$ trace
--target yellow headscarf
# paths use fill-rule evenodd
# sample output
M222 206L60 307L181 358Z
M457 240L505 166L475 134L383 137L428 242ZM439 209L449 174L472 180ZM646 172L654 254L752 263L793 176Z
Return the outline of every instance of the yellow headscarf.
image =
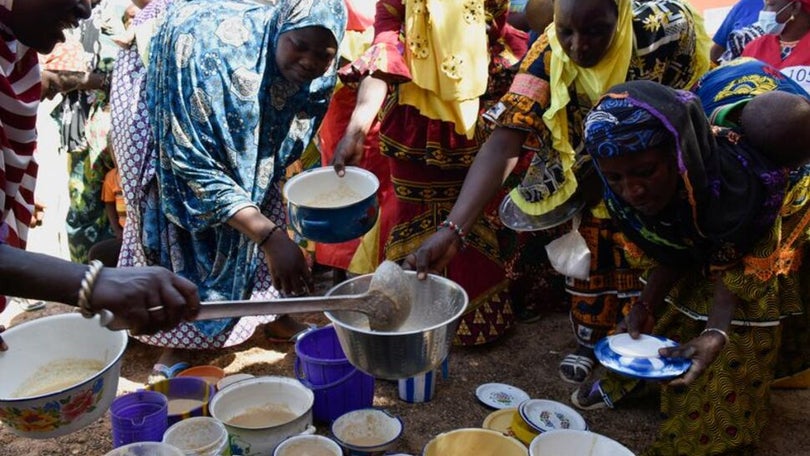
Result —
M483 0L405 0L405 51L413 82L401 84L399 88L399 103L415 106L425 117L454 123L456 132L472 139L479 114L479 97L485 93L487 87L489 58L486 25L486 13Z
M517 188L510 193L513 202L524 212L531 215L543 215L569 199L577 189L577 183L573 170L576 154L570 143L566 107L570 100L568 88L574 83L577 93L586 95L591 102L595 102L608 88L625 81L632 57L634 42L632 0L614 0L619 8L615 34L605 55L596 66L584 69L575 64L562 49L553 23L548 26L545 32L552 50L550 69L551 104L542 117L552 139L552 147L559 153L565 176L564 185L542 202L530 202L524 199Z
M522 211L530 215L542 215L549 212L569 199L577 189L577 182L574 173L576 154L570 143L566 107L570 100L568 88L574 83L577 94L586 97L592 104L612 86L624 82L634 53L635 39L633 28L633 0L614 0L618 8L618 15L616 32L606 54L596 66L589 68L581 68L571 61L562 49L553 23L547 27L546 32L552 51L550 67L550 82L551 102L543 117L552 139L552 146L559 154L564 176L563 185L545 199L538 202L529 202L520 194L519 187L510 192L511 199ZM693 78L685 87L691 87L709 67L709 51L711 40L704 28L702 16L692 8L688 1L684 0L681 4L691 13L696 37Z

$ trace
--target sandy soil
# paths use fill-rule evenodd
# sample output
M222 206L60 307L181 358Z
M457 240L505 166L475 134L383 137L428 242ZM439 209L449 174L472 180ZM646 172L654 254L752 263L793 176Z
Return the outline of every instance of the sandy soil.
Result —
M545 398L568 404L573 387L559 379L556 369L560 359L574 347L566 314L552 314L535 323L517 325L510 335L492 346L473 348L454 348L450 358L450 376L438 383L434 399L429 403L409 404L398 399L396 383L380 380L376 381L374 405L386 409L402 418L406 431L395 450L417 455L428 441L439 433L463 427L480 427L487 415L493 411L475 399L475 390L478 385L489 382L507 383L521 388L534 398ZM810 416L806 404L810 403L810 390L775 390L772 400L773 410L764 434L759 455L781 456L810 454ZM227 374L243 372L258 375L279 375L292 377L295 352L293 344L274 344L263 340L258 331L252 339L237 347L217 352L198 352L191 364L212 364L224 368ZM33 440L16 436L0 424L0 455L103 455L112 448L109 416L105 416L95 423L70 435L50 440ZM656 399L654 395L617 410L586 411L582 413L592 430L617 440L635 452L641 451L652 439L658 422ZM124 357L119 393L131 391L143 386L160 350L132 340ZM19 315L11 324L57 312L71 311L67 306L52 305L46 310ZM325 323L323 315L302 315L305 321ZM328 427L322 424L318 426L319 433L329 435Z

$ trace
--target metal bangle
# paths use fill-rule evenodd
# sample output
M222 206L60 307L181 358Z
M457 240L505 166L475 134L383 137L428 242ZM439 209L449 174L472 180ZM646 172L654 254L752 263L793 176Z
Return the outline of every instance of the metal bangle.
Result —
M90 262L89 266L82 279L79 291L77 305L82 315L86 318L92 318L97 312L90 307L89 301L96 281L103 267L103 263L97 259Z
M710 328L706 328L699 334L702 336L708 333L712 333L712 332L720 334L723 338L724 340L724 344L727 345L728 344L730 340L728 334L724 331L718 328L712 327L708 327Z

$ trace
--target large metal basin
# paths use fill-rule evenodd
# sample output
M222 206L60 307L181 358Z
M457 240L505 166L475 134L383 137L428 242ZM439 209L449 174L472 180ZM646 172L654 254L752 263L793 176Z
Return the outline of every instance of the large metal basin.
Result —
M376 377L391 380L409 377L434 369L447 357L456 331L459 319L468 306L468 296L461 286L445 277L430 275L423 281L417 280L415 271L404 271L411 283L410 292L413 305L409 317L397 332L380 332L370 330L367 317L362 313L351 311L324 312L334 325L341 346L349 362L360 370ZM368 289L372 274L351 278L327 291L327 296L363 293Z

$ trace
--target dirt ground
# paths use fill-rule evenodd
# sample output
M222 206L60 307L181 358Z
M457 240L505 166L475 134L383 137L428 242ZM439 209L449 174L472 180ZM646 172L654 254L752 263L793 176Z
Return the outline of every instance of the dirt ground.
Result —
M396 382L376 381L374 404L401 417L404 424L404 433L395 451L418 455L429 440L439 433L465 427L480 427L487 415L493 411L476 399L475 388L482 383L495 382L511 384L524 390L533 398L543 398L570 404L569 397L574 387L560 379L556 370L560 359L574 347L567 316L563 314L550 314L536 323L518 324L508 336L492 346L472 348L454 347L450 357L449 378L439 381L433 401L420 404L409 404L398 399ZM810 454L810 412L806 409L810 401L810 390L780 390L773 393L771 418L766 427L758 456L780 456ZM261 338L260 330L252 338L240 346L215 352L198 352L192 361L193 365L212 364L222 367L227 374L244 373L293 377L294 345L270 343ZM106 415L93 424L70 435L48 440L33 440L16 436L0 424L0 456L35 455L103 455L112 448L110 418ZM619 409L581 412L592 430L611 437L638 453L652 441L658 423L657 398L653 395ZM131 340L124 356L118 394L142 387L160 350ZM70 311L70 307L54 304L46 310L21 314L13 320L12 324L49 314ZM321 314L303 314L302 320L323 324L327 322ZM328 427L319 423L317 432L328 435Z

